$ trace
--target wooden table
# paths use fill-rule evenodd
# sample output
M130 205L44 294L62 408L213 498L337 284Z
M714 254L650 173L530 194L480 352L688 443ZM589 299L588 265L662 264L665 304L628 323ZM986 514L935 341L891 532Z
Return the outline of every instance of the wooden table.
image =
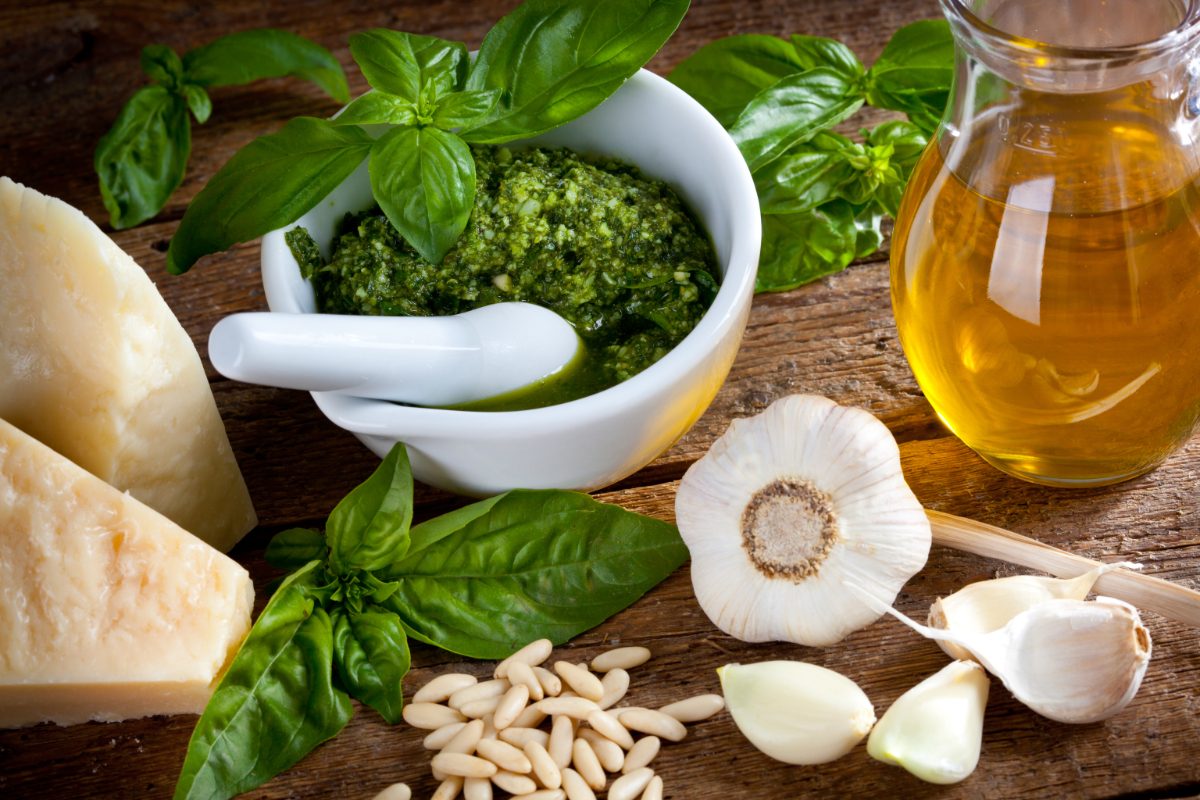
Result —
M1107 490L1055 491L1012 480L984 464L940 426L913 379L898 343L889 303L886 251L838 275L793 292L757 297L743 348L724 388L696 427L656 462L599 497L663 518L672 518L675 482L733 419L755 413L785 394L810 391L871 410L899 439L908 481L925 505L1011 528L1092 557L1138 559L1153 574L1200 588L1200 436L1151 475ZM106 220L91 167L93 148L126 98L142 83L137 58L142 45L161 41L183 51L231 31L267 25L289 29L328 46L346 67L354 94L366 88L345 47L349 33L380 25L479 44L485 30L516 2L264 0L260 2L5 2L0 11L0 173L81 207L93 220ZM1123 713L1102 724L1069 727L1035 716L994 681L979 768L965 783L937 788L869 759L863 746L834 764L804 769L773 762L746 744L727 714L696 726L685 742L665 748L656 763L671 798L914 797L1173 797L1200 794L1200 648L1194 631L1147 614L1155 654L1139 696ZM804 659L836 669L859 682L881 713L898 695L947 661L939 648L886 619L823 651L788 645L748 645L718 633L695 604L685 567L631 608L570 643L571 658L587 658L612 642L649 645L657 658L634 675L632 697L647 705L718 689L714 668L731 661ZM306 394L240 385L211 374L214 392L262 522L232 553L251 570L260 593L275 574L261 559L268 537L283 527L321 524L334 503L371 471L378 460L348 434L324 420ZM283 80L213 91L213 120L196 128L188 177L156 220L113 236L150 274L203 353L209 330L224 313L265 308L258 272L258 245L250 243L209 259L183 278L165 275L163 252L188 202L235 149L299 114L331 114L337 105L304 83ZM176 717L0 732L0 798L156 798L170 795L195 718ZM820 34L846 40L869 64L898 25L939 13L933 0L697 0L679 32L650 66L661 73L712 38L739 32ZM406 780L424 797L434 788L418 730L387 726L373 711L361 709L344 733L250 797L367 798L392 781ZM934 547L928 566L897 599L900 609L921 616L933 598L1009 567ZM489 672L491 664L467 663L432 648L416 646L411 687L447 669ZM420 486L418 516L429 516L461 501Z

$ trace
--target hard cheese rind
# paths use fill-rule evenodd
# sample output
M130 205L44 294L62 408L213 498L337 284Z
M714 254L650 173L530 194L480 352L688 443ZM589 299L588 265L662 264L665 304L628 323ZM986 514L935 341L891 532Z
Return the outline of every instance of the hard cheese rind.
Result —
M254 590L247 572L235 562L138 501L108 485L4 421L0 419L0 727L16 727L48 721L66 725L91 720L113 721L155 714L200 713L218 675L249 629Z
M196 349L144 271L78 209L0 176L0 415L110 484L128 492L219 549L226 550L257 523L250 498L232 452Z

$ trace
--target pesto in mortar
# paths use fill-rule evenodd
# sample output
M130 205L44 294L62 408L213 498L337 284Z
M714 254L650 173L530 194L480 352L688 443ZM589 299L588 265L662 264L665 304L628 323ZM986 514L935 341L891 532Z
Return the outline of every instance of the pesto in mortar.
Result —
M646 178L634 167L611 160L592 160L565 149L510 150L503 147L475 147L477 193L467 229L439 266L425 261L400 236L378 209L346 217L336 235L331 258L327 263L307 231L297 227L285 236L305 278L313 282L319 311L326 313L401 315L450 315L499 301L526 301L552 309L573 325L588 348L586 359L570 376L545 383L538 390L471 406L498 409L537 407L578 398L623 381L658 360L690 333L710 304L718 288L712 244L676 194L662 182Z

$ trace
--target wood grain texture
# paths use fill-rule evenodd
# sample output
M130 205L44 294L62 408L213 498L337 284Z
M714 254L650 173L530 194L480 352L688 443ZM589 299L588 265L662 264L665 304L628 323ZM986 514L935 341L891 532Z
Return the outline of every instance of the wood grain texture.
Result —
M871 410L896 434L909 482L926 506L994 523L1099 560L1138 560L1149 573L1200 589L1200 437L1151 475L1108 489L1064 491L1025 484L991 469L942 429L904 362L890 312L887 268L883 255L793 293L757 297L743 347L726 384L700 422L659 460L599 497L665 519L672 519L676 482L733 419L755 413L785 394L810 391ZM0 5L0 172L105 219L91 167L92 149L126 97L139 85L138 50L152 41L187 49L234 30L267 25L287 28L327 45L347 68L353 92L365 88L345 47L349 33L379 25L464 40L473 46L515 0L326 3L315 0L191 3L81 1ZM655 763L672 798L912 797L1073 798L1192 796L1200 792L1200 651L1194 631L1147 614L1155 651L1142 691L1126 712L1100 725L1065 726L1034 715L993 684L979 770L956 787L933 787L869 759L861 747L839 762L815 768L785 767L749 748L726 713L695 727L684 742L666 747ZM805 659L837 669L860 683L880 713L903 691L946 663L940 650L891 620L880 621L828 650L741 643L715 630L695 603L686 566L633 606L565 648L572 659L590 657L611 644L646 644L657 657L634 673L630 700L651 706L718 688L714 668L731 661ZM261 559L271 532L295 524L319 525L332 506L378 463L354 438L326 422L305 394L232 384L211 372L214 392L263 523L232 554L250 569L261 595L275 574ZM113 237L146 268L202 352L211 325L226 313L264 308L256 243L210 257L182 279L163 273L163 251L187 203L235 149L298 114L329 114L337 104L306 83L282 80L215 90L213 119L195 130L188 178L159 218ZM0 732L0 798L168 798L195 718L176 717ZM935 0L697 0L679 32L651 65L661 73L706 41L736 32L808 33L842 38L870 63L893 30L909 20L938 15ZM362 707L344 734L250 796L258 798L368 798L393 780L407 780L421 797L434 789L419 731L387 724ZM1005 565L935 547L927 567L896 601L902 611L921 617L933 599L973 580L1014 571ZM465 662L433 648L415 646L409 690L448 668L486 674L491 664ZM431 516L462 502L440 491L418 487L418 519Z

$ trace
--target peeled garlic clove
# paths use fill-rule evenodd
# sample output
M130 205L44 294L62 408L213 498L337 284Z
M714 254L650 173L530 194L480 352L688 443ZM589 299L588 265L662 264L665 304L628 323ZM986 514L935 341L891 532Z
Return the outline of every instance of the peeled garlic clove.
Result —
M1071 579L1062 579L1044 576L1020 575L975 582L946 597L937 599L930 608L929 625L963 634L986 634L1003 627L1015 616L1039 603L1058 598L1084 599L1100 576L1118 565L1104 565ZM941 648L950 656L957 659L971 659L970 653L952 642L938 641Z
M928 518L903 478L897 445L887 427L869 413L814 396L790 396L777 401L755 418L737 420L683 476L676 497L677 525L692 557L691 573L696 596L707 616L723 631L744 641L788 641L813 646L830 645L879 618L879 613L844 588L845 579L854 579L885 605L891 603L904 583L925 564L931 540Z
M952 784L967 778L977 766L980 754L984 715L989 689L989 681L982 667L974 661L955 661L906 692L888 709L870 733L866 750L875 759L900 766L918 778L935 784Z
M754 746L770 757L790 764L811 765L832 761L849 752L870 730L875 721L874 710L868 698L853 681L829 669L801 662L772 661L748 665L730 664L718 670L727 706L738 728Z

